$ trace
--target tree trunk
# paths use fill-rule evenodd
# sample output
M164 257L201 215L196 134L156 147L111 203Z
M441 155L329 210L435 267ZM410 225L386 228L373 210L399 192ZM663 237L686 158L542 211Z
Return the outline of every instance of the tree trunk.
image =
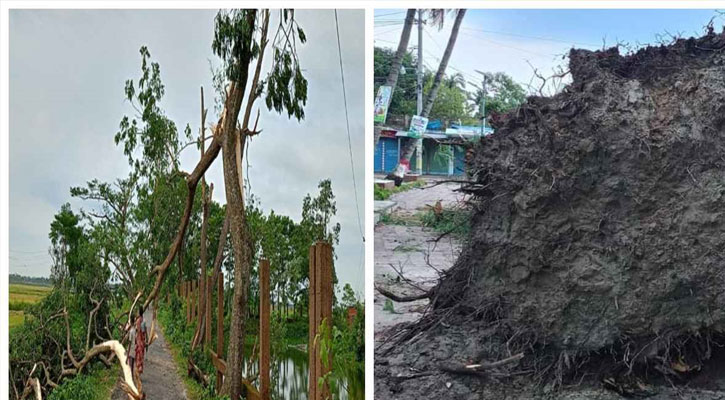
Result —
M231 400L239 400L243 391L242 377L244 353L243 349L246 324L245 318L248 310L249 280L251 261L251 250L244 207L242 167L242 157L247 136L253 134L247 129L252 106L258 94L256 89L258 81L266 43L270 12L265 10L261 28L261 43L243 122L240 130L235 129L247 83L249 66L252 57L251 46L244 48L240 57L241 75L238 82L232 82L227 101L228 114L224 116L224 135L222 146L223 169L227 204L227 215L231 232L232 249L234 256L234 289L231 314L229 343L227 357L227 366L222 393L229 393ZM256 12L248 10L247 18L248 26L255 27L257 20Z
M456 42L460 27L461 24L466 12L466 9L460 9L457 13L455 21L445 50L437 71L434 80L423 109L423 115L427 116L429 115L441 84L451 55Z
M444 53L435 76L432 86L428 94L421 116L428 117L436 98L439 89L453 49L455 45L462 20L466 13L466 9L462 9L457 12L455 21ZM419 139L408 138L404 139L398 164L394 170L386 177L395 181L396 186L400 186L406 173L407 173L410 167L410 160L415 151L418 140L424 140L421 138ZM422 153L417 155L422 158Z
M178 261L179 273L178 277L180 286L185 284L185 282L183 270L183 249L184 245L182 237L182 241L179 247L177 254Z
M230 335L225 382L225 386L229 386L230 399L236 400L240 398L242 391L243 346L246 326L245 319L247 309L249 274L251 259L246 243L249 239L246 222L242 192L236 170L235 148L236 142L233 134L224 140L223 153L224 177L226 191L227 211L229 217L235 265L234 270L234 289L232 303ZM242 137L242 146L245 141L246 137Z
M403 59L406 54L416 10L417 9L408 9L405 17L403 28L397 50L384 85L391 87L391 100L392 98L392 94L396 86ZM374 134L375 136L375 146L378 143L380 135L380 130L376 129Z
M202 221L200 239L200 276L199 299L199 312L196 331L192 346L192 350L204 340L207 331L206 327L208 318L207 310L211 308L207 306L208 301L207 297L208 293L207 284L207 235L209 211L209 197L211 197L211 192L207 194L207 189L204 175L202 175L201 180L202 210ZM200 149L202 158L205 150L205 125L206 111L204 108L203 88L201 88L201 117L200 140ZM207 337L205 342L210 343L210 338Z

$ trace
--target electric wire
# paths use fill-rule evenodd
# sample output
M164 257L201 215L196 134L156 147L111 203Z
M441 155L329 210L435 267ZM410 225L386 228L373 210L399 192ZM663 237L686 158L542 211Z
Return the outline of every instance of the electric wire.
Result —
M345 84L343 63L341 49L341 45L339 31L339 25L337 13L337 10L334 10L336 29L339 60L343 97L345 112L346 126L348 141L348 147L349 151L353 185L355 202L357 214L359 231L363 242L365 242L365 238L361 222L360 211L357 193L357 188L355 174L354 162L351 142L348 107L346 96L346 88Z

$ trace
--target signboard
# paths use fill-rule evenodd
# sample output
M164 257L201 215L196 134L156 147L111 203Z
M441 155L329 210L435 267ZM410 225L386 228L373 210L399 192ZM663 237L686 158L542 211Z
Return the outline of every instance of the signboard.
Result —
M416 115L412 117L408 136L414 138L421 138L426 129L428 122L428 118Z
M386 119L389 104L391 99L392 91L391 86L384 85L379 87L375 101L374 112L374 123L384 123Z

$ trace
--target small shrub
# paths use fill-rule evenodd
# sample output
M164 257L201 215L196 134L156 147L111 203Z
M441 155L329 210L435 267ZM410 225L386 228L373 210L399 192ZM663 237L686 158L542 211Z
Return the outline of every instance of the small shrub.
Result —
M110 374L110 370L106 369L98 369L89 374L82 374L64 382L50 393L47 400L75 400L79 399L96 400L108 399L111 385L115 380L107 378Z
M470 227L471 215L470 211L462 209L451 209L449 210L444 210L438 214L431 210L422 214L420 218L424 226L431 228L437 232L444 234L451 234L459 238L463 238L467 237L470 231Z
M9 310L12 311L26 311L32 304L27 302L21 301L10 301L9 304Z
M378 185L374 185L374 200L386 200L394 194L399 193L415 188L419 188L425 185L427 183L422 180L418 180L413 182L407 183L403 183L401 186L388 189L383 188Z
M392 301L389 299L385 299L385 302L383 308L384 311L387 311L391 313L395 313L394 305Z

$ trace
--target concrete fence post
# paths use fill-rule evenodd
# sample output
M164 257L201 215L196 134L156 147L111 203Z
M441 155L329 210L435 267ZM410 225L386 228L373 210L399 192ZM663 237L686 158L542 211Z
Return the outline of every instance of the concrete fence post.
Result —
M316 272L316 244L310 247L309 256L309 285L308 292L309 296L308 309L309 316L308 339L308 364L309 376L308 381L309 391L308 400L317 400L317 389L317 374L315 361L316 349L314 342L317 330L316 319Z
M217 346L216 351L219 358L223 358L224 342L224 297L223 274L220 270L218 277L217 286ZM223 373L217 369L217 383L216 387L220 390L223 382Z
M271 349L270 344L270 265L268 259L261 259L259 265L260 326L260 355L259 359L260 365L260 396L262 400L270 400L270 353Z
M331 339L330 335L332 324L332 301L333 297L332 278L332 249L330 244L325 242L317 242L310 249L310 266L309 275L310 283L309 292L310 296L309 303L309 321L310 327L308 351L310 375L309 382L309 400L326 400L331 398L328 384L318 387L318 380L331 370L332 362L332 355L329 351L326 364L322 362L320 341L330 343ZM326 337L320 337L315 343L315 338L321 333L320 328L323 321L327 321Z

